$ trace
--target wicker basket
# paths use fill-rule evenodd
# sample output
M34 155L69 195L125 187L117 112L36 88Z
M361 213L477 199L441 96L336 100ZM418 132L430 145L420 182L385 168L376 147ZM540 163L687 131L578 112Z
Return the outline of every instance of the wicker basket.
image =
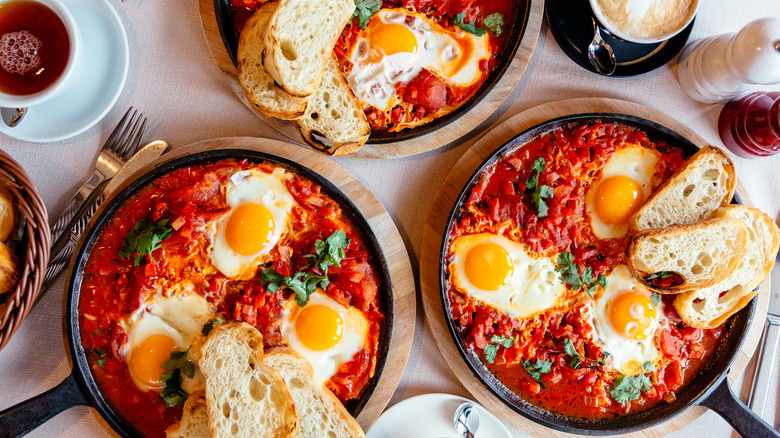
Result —
M23 168L5 152L0 149L0 180L8 183L17 203L17 208L21 216L24 236L21 241L22 245L16 250L20 263L20 279L14 290L7 293L0 303L0 350L7 344L31 309L40 292L49 258L51 242L47 211L38 191Z

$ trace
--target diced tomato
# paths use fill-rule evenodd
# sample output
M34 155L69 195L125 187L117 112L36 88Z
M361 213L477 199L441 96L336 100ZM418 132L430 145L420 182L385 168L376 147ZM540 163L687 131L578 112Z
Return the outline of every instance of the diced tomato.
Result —
M435 112L447 103L447 89L443 82L436 76L427 70L423 69L416 78L411 81L404 96L405 101L422 107L429 112Z

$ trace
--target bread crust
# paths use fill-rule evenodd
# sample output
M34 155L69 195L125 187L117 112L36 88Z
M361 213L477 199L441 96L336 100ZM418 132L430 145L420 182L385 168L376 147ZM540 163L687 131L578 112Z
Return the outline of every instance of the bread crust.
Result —
M9 246L1 242L0 243L0 295L14 289L19 279L19 262L16 256Z
M16 209L14 196L9 188L4 184L0 183L0 241L6 241L11 235L16 228L19 218L19 214Z
M696 289L710 287L724 280L735 270L741 258L746 254L749 237L749 231L746 225L741 220L733 218L717 218L693 224L675 225L664 228L645 231L633 235L627 251L629 269L634 277L652 291L663 294L674 294ZM680 238L695 232L708 232L709 227L727 227L734 230L736 245L728 251L721 252L722 256L710 262L716 266L710 270L710 275L695 279L688 273L693 267L685 265L664 269L649 270L641 253L651 251L647 247L662 242ZM666 287L658 287L647 281L647 276L662 271L673 272L681 276L683 280L682 284ZM696 251L702 250L697 247Z
M166 429L166 438L210 438L210 430L208 426L208 415L205 395L205 391L199 390L189 395L183 407L181 420Z
M657 208L657 203L665 203L661 199L674 196L672 192L686 184L698 164L711 157L717 160L725 171L725 189L719 202L711 210L706 211L691 223L712 218L715 214L715 210L719 207L729 205L734 195L736 187L736 176L734 164L730 157L720 149L708 144L688 159L685 166L677 171L656 190L651 194L641 208L629 218L629 235L650 229L641 225L640 222L649 214L652 209ZM668 225L682 225L678 221L674 221Z

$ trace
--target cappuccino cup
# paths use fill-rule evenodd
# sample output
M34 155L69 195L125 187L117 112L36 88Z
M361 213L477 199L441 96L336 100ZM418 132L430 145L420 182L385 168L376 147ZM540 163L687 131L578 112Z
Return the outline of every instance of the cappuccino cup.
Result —
M694 18L700 1L696 0L589 0L594 15L604 28L614 35L629 42L644 44L658 43L673 37L687 27Z
M80 37L73 17L60 0L0 0L0 106L9 108L33 106L42 103L56 95L65 88L75 74L76 64L80 49Z

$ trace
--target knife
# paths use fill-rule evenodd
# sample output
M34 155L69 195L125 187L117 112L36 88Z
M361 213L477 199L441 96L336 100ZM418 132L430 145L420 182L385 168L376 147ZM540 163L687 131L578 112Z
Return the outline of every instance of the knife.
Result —
M104 198L116 189L138 170L153 162L167 150L168 144L164 141L158 140L147 144L128 160L122 168L109 180L103 182L92 192L79 209L72 220L73 225L70 230L64 229L62 235L53 246L43 285L38 300L53 282L68 263L70 257L74 251L79 238Z
M776 263L771 273L772 277L770 297L766 324L765 324L763 340L759 354L759 360L753 382L749 403L750 409L766 420L765 413L768 414L768 394L772 377L775 373L775 360L779 349L780 333L780 263Z

